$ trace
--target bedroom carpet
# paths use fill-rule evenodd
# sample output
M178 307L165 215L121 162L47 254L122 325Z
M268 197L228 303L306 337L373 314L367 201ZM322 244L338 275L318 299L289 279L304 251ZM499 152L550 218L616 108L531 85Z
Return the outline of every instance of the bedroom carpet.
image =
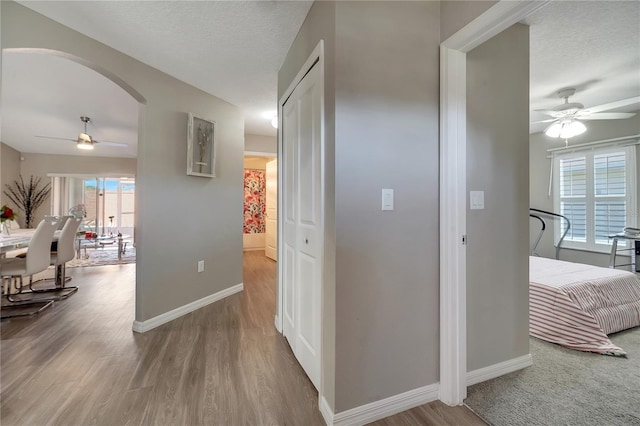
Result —
M640 326L636 328L610 335L611 341L627 351L627 358L606 356L570 350L535 338L530 338L530 349L533 359L533 366L516 372L469 387L465 404L494 426L511 425L599 425L618 426L640 425Z

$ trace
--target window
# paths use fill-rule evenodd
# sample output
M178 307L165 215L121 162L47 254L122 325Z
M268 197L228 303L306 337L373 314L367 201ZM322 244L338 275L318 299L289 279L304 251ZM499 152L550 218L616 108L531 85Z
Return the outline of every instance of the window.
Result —
M594 251L609 252L611 243L608 236L622 231L625 226L636 226L636 179L635 151L634 147L613 147L604 149L581 151L558 155L554 160L554 173L556 177L554 189L554 198L555 210L568 217L571 223L571 227L562 245L566 247ZM555 228L556 242L567 227L564 223L557 223Z
M119 232L132 235L134 231L135 215L135 179L122 177L87 177L79 175L68 175L64 176L52 176L53 188L52 214L59 215L69 214L70 209L81 204L86 214L83 227L90 229L102 235Z

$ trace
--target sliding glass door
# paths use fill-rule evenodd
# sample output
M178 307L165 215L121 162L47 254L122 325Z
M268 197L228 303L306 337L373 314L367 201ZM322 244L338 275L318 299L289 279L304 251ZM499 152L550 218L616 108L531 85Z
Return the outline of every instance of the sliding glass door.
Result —
M99 186L103 202L98 214L102 215L99 221L102 224L101 235L115 235L119 233L132 235L133 233L135 214L134 204L135 194L135 183L134 179L112 178L101 179Z
M135 178L60 176L54 176L53 185L54 192L53 197L52 214L59 215L64 215L80 211L85 213L82 229L94 232L101 236L115 235L119 233L133 237L135 220Z

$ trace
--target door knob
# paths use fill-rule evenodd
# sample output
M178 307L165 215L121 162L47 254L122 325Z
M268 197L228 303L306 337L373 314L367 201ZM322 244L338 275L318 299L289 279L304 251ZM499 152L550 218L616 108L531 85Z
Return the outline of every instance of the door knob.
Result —
M305 238L305 244L308 244L308 238Z

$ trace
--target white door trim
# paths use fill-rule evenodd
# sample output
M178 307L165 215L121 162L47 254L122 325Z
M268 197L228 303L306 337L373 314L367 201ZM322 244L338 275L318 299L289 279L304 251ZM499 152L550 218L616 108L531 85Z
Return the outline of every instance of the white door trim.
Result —
M441 47L441 71L440 128L441 154L440 177L440 380L440 400L449 405L460 405L466 396L466 251L462 239L466 231L466 54L455 50Z
M466 379L467 348L466 321L466 251L462 241L466 233L466 82L466 53L488 40L550 2L546 1L500 1L441 44L440 116L440 325L440 400L449 405L460 405L466 397L467 384Z
M320 40L279 100L278 105L278 150L277 154L278 164L278 211L281 216L285 210L284 205L286 192L283 187L283 182L285 162L283 156L283 140L282 136L283 122L283 106L294 90L313 66L317 63L320 75L319 88L321 95L320 139L321 149L321 156L320 160L321 176L320 190L321 196L321 216L322 230L320 234L322 239L320 243L322 256L320 272L324 276L324 237L325 215L325 193L326 189L325 180L325 123L324 90L325 73L324 68L324 41ZM283 252L284 246L284 220L277 220L277 249L278 253L277 272L277 291L275 327L281 334L283 330L283 320L282 309L284 297L283 286L283 281L286 259ZM320 385L318 391L319 402L324 395L324 383L323 376L325 359L322 354L322 339L324 327L324 317L323 313L324 299L324 280L321 278L320 319L321 334L320 345Z
M265 223L264 244L265 256L277 262L277 230L278 214L277 209L278 205L277 190L277 158L270 158L265 165L265 182L266 194L265 201L266 207L265 212L266 214ZM274 191L276 196L275 200L273 196ZM272 229L274 225L276 228Z

